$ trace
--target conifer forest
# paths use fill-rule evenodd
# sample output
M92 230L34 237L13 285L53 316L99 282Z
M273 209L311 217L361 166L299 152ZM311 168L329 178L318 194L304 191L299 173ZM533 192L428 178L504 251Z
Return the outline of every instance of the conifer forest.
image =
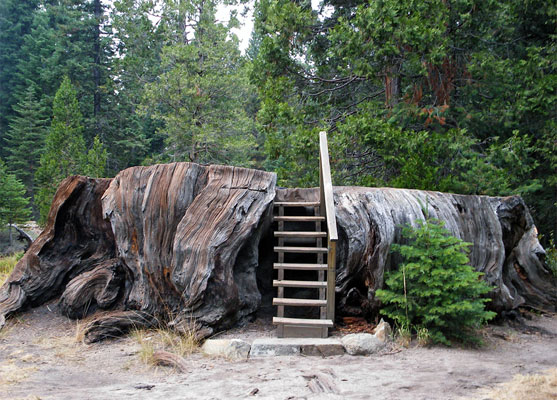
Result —
M34 219L44 224L55 191L62 180L71 174L110 178L126 167L176 161L242 166L276 172L279 186L311 187L318 184L318 131L328 131L333 185L384 186L492 196L521 195L527 204L546 247L557 231L557 3L545 0L299 0L114 0L0 0L0 221L1 225ZM255 22L248 45L242 48L236 33L246 15ZM225 19L219 17L221 9L233 10Z

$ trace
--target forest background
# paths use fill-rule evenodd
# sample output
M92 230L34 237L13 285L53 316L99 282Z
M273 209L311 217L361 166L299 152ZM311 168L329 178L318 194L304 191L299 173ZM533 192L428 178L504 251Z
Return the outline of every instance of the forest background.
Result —
M117 0L0 0L0 160L0 222L4 224L33 217L44 223L54 191L61 180L71 174L111 177L128 166L175 161L228 164L275 171L283 186L309 186L318 184L318 131L328 130L334 184L400 187L497 196L520 194L529 206L546 246L557 229L557 72L557 3L545 0L327 0L317 5L308 1L260 0L243 4L230 0ZM240 25L235 11L225 22L217 20L217 10L233 5L251 7L255 24L248 47L243 53L233 29Z

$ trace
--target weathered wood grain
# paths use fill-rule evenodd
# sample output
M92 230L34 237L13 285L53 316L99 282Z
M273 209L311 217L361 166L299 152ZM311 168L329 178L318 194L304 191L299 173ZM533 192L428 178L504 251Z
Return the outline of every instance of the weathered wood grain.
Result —
M543 261L545 252L537 240L537 232L527 208L519 196L505 197L469 196L418 190L383 188L335 187L334 194L339 237L337 248L337 271L336 290L338 299L337 306L340 315L371 315L377 312L379 305L375 298L375 291L383 286L384 271L396 268L402 259L389 251L391 243L401 243L402 226L426 218L422 209L426 206L431 217L441 220L453 235L473 244L470 255L470 264L485 274L484 279L494 286L490 307L500 312L510 310L522 305L542 309L554 311L557 303L557 293L554 278ZM318 197L318 189L278 189L276 201L315 201Z
M275 175L260 171L224 166L202 166L190 163L171 164L132 168L121 172L114 180L103 197L103 209L113 228L119 257L131 272L130 291L125 303L125 309L134 309L161 319L170 319L176 327L182 319L186 323L193 318L210 333L213 328L220 329L230 326L257 309L261 300L254 275L257 267L259 237L270 212L275 193Z
M191 330L194 326L199 339L232 326L254 313L260 305L261 290L271 290L273 264L271 239L260 245L263 236L272 238L272 201L318 201L318 189L275 189L275 174L253 170L222 166L203 166L187 162L126 169L112 180L74 176L63 181L54 198L46 228L31 246L0 290L0 328L6 317L20 310L58 298L61 312L73 318L87 318L84 335L89 342L120 335L135 327L166 325L178 330ZM336 290L337 296L337 315L373 315L379 309L374 292L382 286L384 272L397 266L401 259L389 252L390 244L401 242L401 226L424 218L423 206L427 206L432 217L442 220L452 234L472 243L471 263L494 287L490 306L501 313L522 306L554 311L557 300L555 281L544 262L544 251L537 240L537 232L527 208L520 197L467 196L405 189L336 187L334 193L338 229ZM258 286L256 274L270 281Z
M15 267L14 271L0 289L0 319L28 306L39 305L59 296L68 282L81 274L91 270L105 261L115 257L115 243L109 223L102 218L101 197L111 181L107 179L94 179L78 176L73 176L63 181L56 193L50 210L46 227Z

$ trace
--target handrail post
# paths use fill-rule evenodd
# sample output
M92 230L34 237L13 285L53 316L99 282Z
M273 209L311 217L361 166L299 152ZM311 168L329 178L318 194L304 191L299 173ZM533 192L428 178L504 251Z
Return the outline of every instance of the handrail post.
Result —
M319 159L320 169L320 206L321 214L326 217L328 237L327 276L327 319L334 321L335 315L335 297L336 275L336 243L338 240L338 236L336 224L336 218L334 206L333 190L330 169L328 146L326 132L322 131L320 134L320 155Z

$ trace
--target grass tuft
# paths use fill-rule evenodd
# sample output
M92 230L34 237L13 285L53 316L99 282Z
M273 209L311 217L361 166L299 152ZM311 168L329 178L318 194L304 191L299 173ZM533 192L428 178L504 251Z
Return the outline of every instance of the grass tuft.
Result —
M20 260L24 253L16 253L10 256L0 257L0 287L4 283L9 276L13 270L18 261Z
M172 330L168 328L159 327L155 329L135 329L130 332L129 336L139 344L138 355L142 362L149 365L156 365L156 361L154 355L156 351L162 350L184 357L195 353L199 347L199 343L196 337L196 332L193 328L183 333Z
M491 400L521 400L525 399L532 400L545 400L557 398L557 368L552 368L541 374L521 375L515 375L511 381L500 384L496 387L491 389L484 389L481 394L481 398L487 398Z
M396 329L395 340L398 345L407 348L410 346L412 339L412 335L409 326L405 324L400 324Z

